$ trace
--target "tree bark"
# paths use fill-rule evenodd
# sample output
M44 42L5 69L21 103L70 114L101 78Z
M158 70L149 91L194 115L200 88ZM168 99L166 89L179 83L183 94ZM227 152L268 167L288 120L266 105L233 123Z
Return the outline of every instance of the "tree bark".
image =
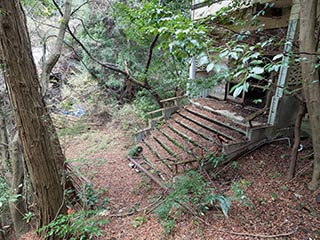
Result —
M35 64L32 55L29 35L27 29L25 16L19 0L14 0L6 1L0 0L0 7L1 11L0 18L0 49L4 64L4 76L8 89L10 100L19 132L20 139L23 149L31 183L34 190L33 196L37 204L38 215L38 226L41 227L48 224L60 213L66 213L66 209L64 199L64 168L63 170L64 157L51 120L42 97ZM41 232L41 236L44 236L45 232ZM58 239L53 236L52 239Z
M60 22L59 31L53 52L48 59L47 61L45 58L46 52L44 49L43 57L43 61L41 77L42 95L43 93L44 96L47 91L48 87L49 76L54 66L55 66L61 55L62 50L64 42L64 38L67 27L70 19L71 11L72 0L66 0L64 4L65 10L65 11Z
M306 101L312 133L312 138L314 153L314 162L312 178L311 182L309 184L309 189L314 190L319 187L320 179L320 107L320 86L318 69L314 68L317 61L317 55L301 54L301 57L305 59L305 60L301 62L302 70L302 80L303 90ZM299 38L300 42L300 52L309 53L317 52L317 41L315 31L316 33L316 21L318 0L301 0L300 19L300 34Z
M295 174L296 164L298 156L298 150L300 143L300 133L302 120L306 113L306 106L304 100L304 98L301 102L300 100L299 110L295 121L294 138L294 143L291 154L291 159L288 174L288 178L289 180L293 178Z
M0 174L6 175L5 174L9 171L8 165L9 155L8 145L9 147L8 139L7 128L6 126L5 115L3 111L3 106L2 97L4 97L0 95L0 139L0 149L1 155L0 170Z
M23 219L27 211L25 200L23 197L24 175L24 168L22 150L20 147L18 132L17 132L14 137L11 143L11 157L13 173L13 177L11 185L11 197L16 201L9 201L9 205L11 216L12 221L14 226L15 234L16 238L19 239L25 233L29 231L29 226L24 219Z

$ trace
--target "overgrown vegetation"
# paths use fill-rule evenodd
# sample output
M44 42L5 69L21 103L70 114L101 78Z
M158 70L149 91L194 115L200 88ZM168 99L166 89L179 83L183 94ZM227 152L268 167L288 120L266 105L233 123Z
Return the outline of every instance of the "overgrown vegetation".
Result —
M95 1L85 2L79 0L74 2L73 19L68 28L69 35L65 39L64 63L55 68L50 81L52 91L47 94L46 98L50 111L66 117L56 121L61 124L58 137L73 137L88 130L87 121L91 120L93 126L105 126L106 122L110 121L131 135L146 125L147 113L163 106L162 99L185 94L188 86L188 68L192 59L196 59L198 66L210 76L196 80L189 85L190 96L198 96L201 91L227 82L233 85L230 90L234 98L254 88L259 89L262 93L273 92L277 86L275 76L283 65L292 62L302 62L304 69L312 66L307 76L314 74L306 90L318 89L317 73L313 67L318 68L317 57L308 60L311 54L301 55L292 51L282 54L286 29L266 31L258 20L272 5L268 3L253 15L234 10L240 5L239 1L232 1L233 5L221 9L216 15L197 21L191 21L189 12L191 1L154 0L150 1ZM234 196L228 197L217 194L215 189L197 172L191 171L184 176L177 176L164 202L156 211L161 220L165 235L173 231L176 219L187 210L196 216L200 216L212 208L218 208L227 216L231 199L254 209L253 204L244 193L251 183L244 179L232 183L231 188ZM92 185L86 184L78 197L85 200L85 209L72 211L67 215L59 215L48 225L39 230L47 231L47 236L76 239L90 239L103 233L98 228L108 221L99 217L99 211L106 206L107 200L99 198L99 193L94 190ZM22 0L29 18L32 22L34 43L41 42L44 46L36 46L50 51L56 31L47 29L55 20L58 24L64 21L61 10L65 1L28 1ZM0 212L7 208L9 200L9 185L4 172L0 174ZM294 95L302 102L306 101L301 90L303 86L300 81L293 87L283 86L284 93ZM314 175L311 189L317 188L319 181L319 153L315 153ZM213 154L207 154L204 160L216 168L224 159ZM107 150L111 141L105 140L93 145L88 151ZM254 105L264 104L268 108L267 96L251 100ZM145 221L144 217L138 216L132 223L133 227L140 227ZM319 121L315 109L308 104L312 122ZM318 134L314 134L314 147L319 146ZM11 123L7 130L11 135L15 126ZM274 201L279 197L273 191L270 198ZM275 172L269 176L277 179L281 173ZM25 217L28 222L31 218L33 213L29 212ZM250 30L238 30L244 26L250 26ZM238 162L232 162L232 168L238 168ZM318 49L310 49L305 46L309 52L315 53ZM319 124L314 124L313 131L317 130ZM319 92L315 92L314 99L318 99ZM282 60L289 56L287 63ZM313 45L318 46L318 38ZM82 156L81 161L88 159Z
M93 210L81 210L76 212L73 212L67 215L59 215L56 219L46 226L45 226L37 231L47 231L46 236L47 237L55 236L59 237L63 239L80 240L93 239L94 237L98 237L102 235L103 231L99 228L109 222L105 217L99 216L99 211Z
M173 184L169 193L166 197L164 203L161 204L155 211L159 218L162 226L164 235L170 234L173 230L175 226L175 222L181 215L187 211L190 215L190 212L197 216L201 216L206 212L211 209L218 208L222 211L225 216L227 216L231 203L230 199L226 196L222 195L216 193L215 189L210 186L210 183L206 182L201 175L196 171L192 170L181 176L176 176Z
M107 199L102 198L100 191L94 189L92 183L85 183L81 191L78 193L74 202L67 202L68 210L68 215L62 214L58 215L54 220L47 225L43 227L38 230L39 232L44 231L46 232L46 237L56 236L65 239L79 240L92 239L101 236L103 232L100 228L109 222L108 218L103 214L108 208L107 203ZM65 192L66 199L71 199L67 196L73 196L75 192ZM77 206L77 201L82 200L83 207L80 210Z

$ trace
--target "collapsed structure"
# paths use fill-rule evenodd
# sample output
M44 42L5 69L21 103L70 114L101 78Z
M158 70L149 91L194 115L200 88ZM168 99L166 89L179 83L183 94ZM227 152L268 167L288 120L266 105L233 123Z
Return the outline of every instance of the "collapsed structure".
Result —
M300 63L290 61L291 54L298 46L297 39L299 12L299 0L244 0L238 2L236 11L244 16L251 16L262 10L264 14L256 16L263 28L264 33L273 35L282 34L284 41L275 49L269 49L268 54L271 59L279 53L283 53L279 71L266 75L268 87L255 84L255 79L248 79L250 86L238 96L234 96L231 90L237 84L237 80L221 82L213 88L201 89L196 98L188 98L188 104L181 106L181 97L163 100L168 106L149 114L161 112L162 116L151 120L148 128L137 133L136 138L137 143L143 150L139 155L129 156L130 160L136 168L143 171L162 187L166 188L164 183L170 181L178 173L210 163L216 164L233 160L256 149L267 142L292 135L292 131L299 103L293 94L285 94L287 89L291 90L298 89L302 78ZM213 15L230 4L230 0L221 1L215 0L194 0L192 11L192 17L195 21ZM190 70L190 79L191 92L197 87L193 82L210 77L215 71L207 71L199 67L198 60L194 58ZM244 31L253 29L252 25L248 24L241 27L237 27L231 30L236 34ZM261 99L260 104L255 106L252 102L257 98ZM267 9L264 4L268 4Z

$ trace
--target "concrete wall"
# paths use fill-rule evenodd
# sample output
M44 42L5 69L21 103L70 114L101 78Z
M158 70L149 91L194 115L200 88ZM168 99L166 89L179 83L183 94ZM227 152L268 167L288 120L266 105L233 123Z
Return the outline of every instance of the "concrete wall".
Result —
M292 0L242 0L243 4L242 8L247 10L246 11L251 13L251 7L254 3L274 3L274 7L281 8L283 8L283 16L279 19L275 19L269 18L264 21L263 17L258 18L266 24L266 28L274 28L287 26L288 21L290 13L290 8L292 4ZM230 5L232 1L230 0L221 0L223 1L218 1L215 3L195 9L192 12L192 17L194 20L207 17L214 14L222 8ZM204 0L202 1L197 1L193 3L196 4L194 3L204 2ZM248 7L250 10L248 11Z
M299 107L299 103L297 99L293 96L290 96L284 95L280 100L278 107L278 109L275 120L274 127L273 135L276 135L276 137L291 135L293 134L293 130L295 122L296 115L297 115Z

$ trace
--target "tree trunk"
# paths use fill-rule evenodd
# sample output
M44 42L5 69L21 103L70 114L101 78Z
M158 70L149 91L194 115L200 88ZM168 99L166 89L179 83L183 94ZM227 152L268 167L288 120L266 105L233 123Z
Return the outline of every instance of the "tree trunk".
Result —
M23 149L31 183L34 190L33 196L37 204L39 227L49 224L60 213L65 213L66 209L64 199L64 168L63 170L64 157L50 117L41 94L39 81L32 55L29 35L27 31L26 19L21 5L18 0L5 1L1 0L0 5L1 12L0 17L0 49L4 64L4 75L8 90L11 104L14 111L15 118L19 132L20 139ZM40 234L44 237L44 231ZM54 235L52 239L58 239Z
M11 157L13 173L13 177L11 187L11 197L15 201L9 201L9 205L10 209L11 217L14 227L15 233L16 238L19 239L25 233L29 231L29 227L25 220L23 219L27 211L25 200L23 197L24 175L24 170L23 157L20 146L18 132L17 132L14 137L11 143Z
M5 174L9 171L8 164L9 156L8 145L9 147L8 139L7 128L6 126L5 115L3 111L3 103L1 98L0 101L0 149L1 155L0 170L0 174L6 175ZM0 98L4 97L0 95Z
M301 54L301 57L305 59L305 60L301 62L302 70L303 91L306 101L312 133L312 137L314 153L314 162L312 178L311 182L309 183L309 187L312 191L319 187L320 179L320 107L320 86L318 69L314 69L317 62L317 56L309 54ZM317 10L318 0L301 0L300 21L300 52L312 53L317 51L317 43L318 39L315 39Z
M295 174L296 165L298 154L298 150L300 143L300 133L302 120L306 113L306 106L304 100L304 98L302 102L301 100L299 107L299 111L296 118L295 122L294 137L294 144L292 149L291 158L288 175L288 178L289 180L293 178Z
M54 50L53 51L48 60L46 60L46 49L44 49L43 58L43 63L41 77L42 94L45 95L48 89L49 76L53 68L56 64L60 57L63 48L64 42L63 43L66 30L67 29L71 13L71 10L72 0L66 0L64 4L65 10L63 17L62 15L63 19L60 21L59 32L56 41Z
M1 92L0 97L0 153L1 157L0 162L0 177L2 177L7 181L5 182L9 183L11 179L11 175L10 170L8 166L9 158L9 149L8 151L9 146L6 121L4 110L4 93ZM7 207L7 203L1 207L0 208L0 240L6 240L7 238L7 234L5 230L2 229L3 225L7 225L9 218L8 210Z

